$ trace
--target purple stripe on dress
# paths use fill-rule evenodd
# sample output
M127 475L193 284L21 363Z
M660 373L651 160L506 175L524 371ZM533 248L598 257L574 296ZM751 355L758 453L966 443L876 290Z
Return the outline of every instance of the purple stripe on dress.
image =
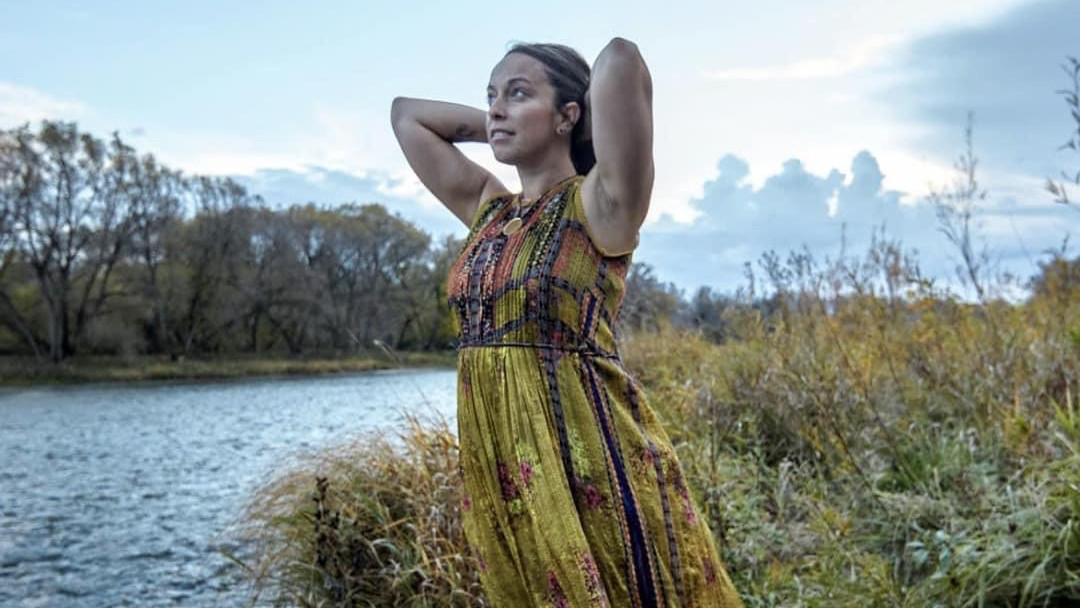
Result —
M670 505L663 470L662 460L651 438L647 433L641 422L640 415L640 408L637 391L632 381L627 379L627 392L634 418L646 441L646 446L656 471L656 479L661 502L666 536L670 557L670 566L676 593L680 606L685 606L686 600L686 594L684 582L682 577L680 553L676 539Z
M655 608L659 606L648 540L624 466L614 436L614 431L607 417L601 392L590 360L584 358L581 363L585 369L589 389L600 428L610 455L610 459L614 466L631 541L630 551L636 580L638 597L643 608Z

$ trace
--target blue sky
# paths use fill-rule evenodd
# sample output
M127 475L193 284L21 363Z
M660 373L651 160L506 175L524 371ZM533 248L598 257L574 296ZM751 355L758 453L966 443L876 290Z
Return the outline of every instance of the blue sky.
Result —
M115 130L139 149L189 173L235 175L272 204L382 202L434 234L464 230L417 182L395 144L388 120L390 100L399 94L481 105L490 70L512 40L553 41L574 45L591 61L613 35L637 41L654 75L657 179L651 211L636 259L653 264L659 276L688 289L704 284L730 291L742 281L742 264L768 250L807 247L822 256L837 253L843 224L851 247L867 241L872 226L885 222L890 233L919 250L928 271L947 276L953 263L924 198L929 186L947 184L953 159L962 150L965 115L974 110L976 152L990 197L978 216L980 231L1004 268L1030 275L1041 252L1080 232L1080 212L1054 205L1040 187L1047 176L1080 166L1080 156L1057 150L1072 129L1066 107L1054 91L1067 84L1059 67L1067 55L1080 56L1080 2L1073 0L909 0L903 3L871 0L720 2L566 2L522 3L456 2L185 2L0 2L0 129L48 117L72 120L101 137ZM485 146L471 145L466 152L512 185L517 181L512 169L497 164Z

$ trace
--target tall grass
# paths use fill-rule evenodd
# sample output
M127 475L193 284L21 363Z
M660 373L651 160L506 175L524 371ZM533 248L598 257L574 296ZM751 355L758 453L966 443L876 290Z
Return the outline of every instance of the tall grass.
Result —
M768 315L759 307L736 307L727 311L738 340L716 346L676 332L636 337L628 347L628 362L662 405L690 478L700 494L747 606L1080 606L1080 412L1075 400L1080 384L1080 282L1062 283L1021 304L988 299L976 304L963 301L922 278L912 260L894 244L878 238L864 258L818 262L805 253L763 264L776 289Z
M625 337L626 363L648 389L651 404L663 418L745 603L752 607L938 606L989 607L1080 606L1080 281L1044 280L1031 298L1017 303L988 297L968 302L921 276L917 264L894 243L878 237L863 257L818 261L806 253L764 259L764 274L774 293L768 300L750 299L725 311L728 342L714 345L692 332L666 330ZM399 442L372 440L321 454L264 488L251 505L248 528L259 551L247 564L257 592L297 606L480 606L484 602L460 531L456 444L446 426L426 426L414 420Z
M395 437L368 435L302 459L297 465L260 489L235 532L248 543L245 557L231 556L243 567L252 585L252 603L308 607L327 606L384 607L484 606L474 560L465 547L460 518L461 496L456 439L445 420L430 423L409 415L407 427Z

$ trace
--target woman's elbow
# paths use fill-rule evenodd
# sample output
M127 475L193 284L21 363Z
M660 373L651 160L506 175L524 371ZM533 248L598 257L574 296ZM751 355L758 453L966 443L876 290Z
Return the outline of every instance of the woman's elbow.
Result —
M391 123L395 125L399 124L407 118L411 99L407 97L399 96L393 99L391 106Z
M603 53L627 55L640 57L640 51L635 43L627 39L620 37L613 37L605 47L602 52Z
M651 78L646 64L636 44L626 39L615 37L607 44L598 57L594 70L601 75L606 72L617 76L618 80L623 82L635 78L643 83L647 91L651 92Z
M602 58L621 66L633 66L645 71L645 65L644 60L637 45L633 42L624 38L619 37L615 37L605 46L598 57L598 63Z

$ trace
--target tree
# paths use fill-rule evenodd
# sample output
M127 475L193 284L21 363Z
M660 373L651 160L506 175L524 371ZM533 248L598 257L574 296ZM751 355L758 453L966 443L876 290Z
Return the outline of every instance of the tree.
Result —
M706 338L719 344L731 338L731 323L727 315L729 311L739 306L739 302L735 298L721 294L714 293L709 286L701 286L690 301L688 310L693 326L699 329Z
M1061 67L1071 81L1071 88L1061 89L1056 92L1064 97L1074 123L1074 130L1071 134L1069 140L1059 148L1062 149L1069 149L1076 153L1080 153L1080 59L1069 57L1066 64ZM1068 185L1080 185L1080 169L1074 174L1070 175L1068 171L1062 171L1062 182L1056 182L1052 179L1047 179L1046 188L1055 198L1055 202L1067 205L1074 203L1069 197ZM1080 212L1080 208L1072 207Z
M178 265L176 261L177 233L183 220L183 207L190 185L182 174L159 164L151 154L137 158L133 150L123 157L130 177L131 230L132 234L131 254L136 265L141 266L142 271L139 276L140 294L149 304L149 318L144 320L152 352L176 354L178 345L172 326L168 303L172 302L181 289Z
M26 126L3 133L0 154L4 159L4 190L10 226L8 240L14 240L14 250L31 268L46 308L47 324L46 342L50 360L57 362L74 352L75 342L92 316L97 314L110 296L109 278L129 242L130 222L123 171L116 166L117 157L123 154L123 144L115 136L110 147L87 134L79 133L74 123L44 121L36 135Z
M184 226L181 237L182 243L178 255L186 272L185 291L177 316L179 342L183 353L188 354L196 350L214 352L226 346L222 334L241 319L236 294L228 292L230 283L234 283L240 260L237 255L244 246L243 222L245 212L251 207L261 203L261 199L249 195L244 187L229 178L198 177L192 190L197 211L195 217Z
M941 190L931 190L928 199L935 209L939 224L939 229L959 253L961 261L956 270L957 276L961 283L973 288L979 301L986 302L990 267L990 256L985 246L980 248L975 245L971 222L977 205L987 198L987 192L979 185L976 172L978 161L974 154L973 141L973 116L969 113L965 133L965 150L958 159L955 166L959 176L951 187Z
M654 330L672 323L678 313L681 301L680 293L672 283L663 284L656 278L652 267L644 263L633 263L627 275L625 295L618 320L618 325L629 330Z
M406 301L405 316L401 324L397 341L398 348L416 348L424 350L449 348L455 337L454 316L449 306L446 279L450 268L463 246L463 241L452 236L447 236L425 256L425 263L415 265L403 276L402 285Z
M339 320L344 322L345 333L356 338L358 347L367 347L376 339L396 347L399 334L397 329L407 316L408 299L405 282L414 265L421 264L430 244L428 235L411 224L377 204L358 205L350 204L338 208L339 219L333 234L335 256L330 258L336 262L339 289L331 295L340 308Z
M12 289L26 282L23 278L25 267L19 254L15 217L16 211L16 200L20 195L21 177L18 164L15 160L12 138L6 133L0 133L0 321L27 345L37 359L43 358L46 346L43 339L35 330L33 322L19 303Z
M1067 241L1060 250L1052 251L1050 259L1038 263L1039 271L1031 280L1029 285L1031 289L1033 297L1056 301L1062 304L1072 301L1076 301L1080 293L1080 256L1069 259L1066 253Z

